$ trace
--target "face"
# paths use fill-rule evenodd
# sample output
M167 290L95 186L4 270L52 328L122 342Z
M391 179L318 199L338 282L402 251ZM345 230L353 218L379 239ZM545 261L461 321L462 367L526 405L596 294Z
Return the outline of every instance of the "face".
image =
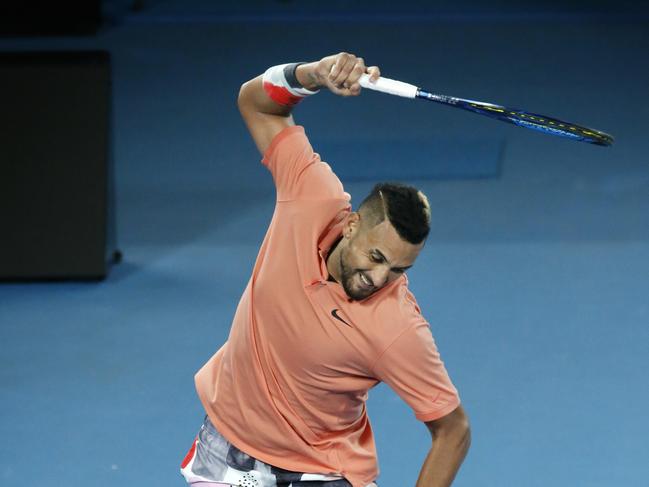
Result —
M344 239L344 245L341 249L340 256L341 283L347 295L354 300L361 300L371 295L386 285L395 280L408 268L412 266L424 244L412 244L402 239L387 219L370 229L365 228L357 222L350 223L343 233Z

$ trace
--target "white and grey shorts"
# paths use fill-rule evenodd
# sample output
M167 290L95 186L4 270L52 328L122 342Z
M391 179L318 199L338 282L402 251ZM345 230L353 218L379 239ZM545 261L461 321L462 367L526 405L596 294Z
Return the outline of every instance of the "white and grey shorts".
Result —
M222 485L240 487L351 487L350 483L345 479L339 476L322 474L300 473L286 470L266 464L248 455L229 443L216 429L207 416L195 440L181 465L181 473L192 487L208 487ZM378 487L373 483L366 487Z

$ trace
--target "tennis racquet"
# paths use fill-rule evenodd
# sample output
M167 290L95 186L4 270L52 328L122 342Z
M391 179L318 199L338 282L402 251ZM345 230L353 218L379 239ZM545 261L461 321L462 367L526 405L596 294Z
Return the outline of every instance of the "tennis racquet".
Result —
M543 132L552 135L559 136L603 146L609 146L613 143L614 139L611 135L594 129L581 126L549 117L498 105L427 92L411 84L387 78L381 77L374 83L370 82L370 76L364 73L359 80L360 85L365 88L393 95L409 98L416 98L428 100L463 109L522 127Z

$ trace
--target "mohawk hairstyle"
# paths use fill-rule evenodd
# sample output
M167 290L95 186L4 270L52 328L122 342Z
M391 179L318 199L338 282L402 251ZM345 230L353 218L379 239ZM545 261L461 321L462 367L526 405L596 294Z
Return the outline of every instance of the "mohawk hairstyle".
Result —
M383 222L386 216L401 238L413 244L418 244L425 240L430 230L430 206L424 193L411 186L398 183L378 183L360 205L358 210L369 229Z

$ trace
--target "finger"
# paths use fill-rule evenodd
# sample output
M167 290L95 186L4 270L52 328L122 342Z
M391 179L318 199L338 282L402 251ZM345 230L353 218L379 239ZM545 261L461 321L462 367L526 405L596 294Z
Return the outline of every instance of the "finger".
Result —
M332 82L338 86L342 85L347 79L349 75L354 68L356 63L356 57L352 55L345 56L345 61L343 65L342 64L338 73L332 81Z
M349 88L343 87L338 87L334 86L330 89L334 94L345 97L351 95L351 91Z
M334 94L345 97L351 96L355 96L360 93L359 92L355 92L352 88L342 87L335 87L335 86L331 88L331 90Z
M370 76L370 81L374 83L375 82L377 81L380 76L380 71L378 67L377 66L374 66L367 68L367 72Z
M334 84L339 85L336 81L341 71L344 67L348 60L349 54L345 53L340 53L337 57L329 73L329 78L330 82Z
M361 87L360 83L355 83L348 88L347 89L347 96L356 96L360 95L361 91Z
M355 84L357 83L360 78L366 71L366 67L362 58L358 58L356 63L354 67L345 81L344 84L351 88Z

